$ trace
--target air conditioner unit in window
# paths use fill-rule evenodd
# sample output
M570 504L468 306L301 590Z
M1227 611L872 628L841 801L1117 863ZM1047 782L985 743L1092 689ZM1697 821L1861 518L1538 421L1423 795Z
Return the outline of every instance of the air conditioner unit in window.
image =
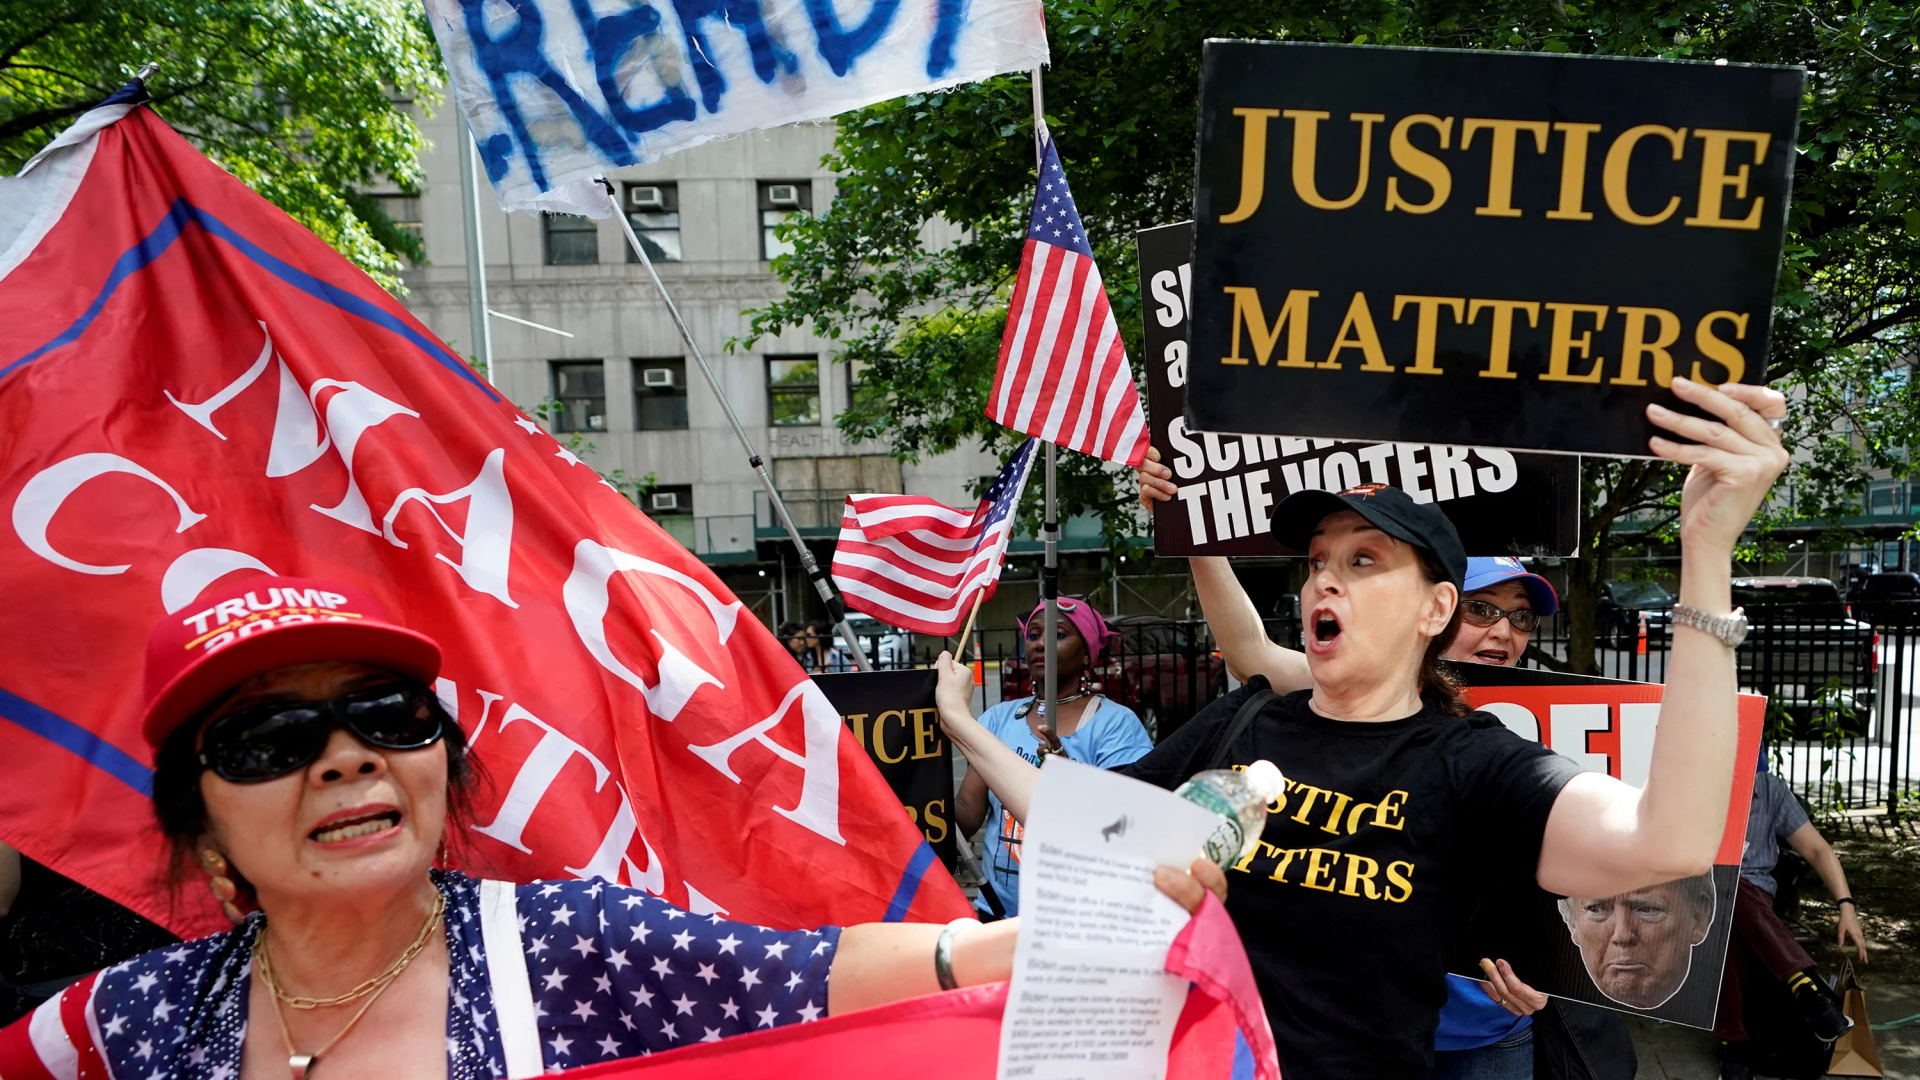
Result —
M650 499L651 508L655 511L676 511L680 509L678 492L656 492L651 494Z
M798 207L800 203L800 193L798 185L786 184L768 185L767 192L768 202L777 207Z
M664 210L666 202L665 190L658 186L636 186L629 189L629 203L631 208L646 210Z
M605 430L605 415L588 415L588 425L591 430Z
M654 388L671 389L676 385L675 372L669 368L652 368L643 370L643 386L647 388Z

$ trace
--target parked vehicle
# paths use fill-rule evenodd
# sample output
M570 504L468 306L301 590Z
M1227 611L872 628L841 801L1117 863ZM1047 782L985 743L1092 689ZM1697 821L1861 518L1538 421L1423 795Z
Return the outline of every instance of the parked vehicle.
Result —
M1158 743L1207 704L1226 693L1226 671L1223 658L1194 637L1197 628L1205 624L1184 623L1161 616L1143 615L1109 620L1114 633L1106 659L1088 672L1093 690L1134 711ZM1001 668L1002 700L1032 695L1033 687L1024 655L1006 659Z
M1877 624L1894 622L1911 623L1920 615L1920 574L1909 572L1885 572L1870 574L1854 589L1849 592L1847 599L1852 615L1856 618Z
M1675 601L1674 595L1658 582L1646 581L1607 580L1602 586L1596 610L1595 635L1597 641L1614 648L1631 648L1637 646L1641 614L1646 615L1649 640L1664 640L1669 632L1670 609Z
M907 667L912 665L913 658L911 634L866 615L849 611L847 615L847 626L851 629L870 662L877 668ZM845 639L836 626L832 642L834 648L847 652Z
M1744 610L1752 629L1736 655L1740 688L1769 696L1770 710L1789 719L1792 738L1814 737L1830 725L1846 736L1865 736L1872 716L1878 660L1879 636L1870 624L1853 619L1832 580L1807 577L1751 577L1732 580L1732 603Z

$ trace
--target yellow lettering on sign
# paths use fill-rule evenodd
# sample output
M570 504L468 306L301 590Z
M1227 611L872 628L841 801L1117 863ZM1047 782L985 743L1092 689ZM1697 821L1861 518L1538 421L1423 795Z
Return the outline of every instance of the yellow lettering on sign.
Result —
M1301 884L1306 887L1322 891L1334 892L1336 887L1332 879L1331 871L1339 858L1339 853L1327 849L1314 848L1309 849L1307 865Z
M1316 179L1318 123L1331 115L1323 111L1301 110L1286 110L1281 114L1295 122L1291 165L1292 181L1297 195L1310 206L1330 210L1342 210L1353 206L1363 197L1369 182L1371 137L1373 125L1385 121L1384 114L1352 113L1350 119L1361 124L1358 176L1353 193L1341 200L1328 200L1318 193Z
M1519 217L1523 212L1511 205L1513 175L1517 136L1522 130L1532 135L1539 153L1545 155L1550 127L1546 121L1532 121L1467 118L1462 125L1462 150L1471 149L1474 135L1483 129L1492 132L1487 203L1475 209L1475 214L1483 216Z
M868 748L867 714L851 714L843 717L844 721L851 727L856 737L856 741L863 749Z
M1639 376L1642 356L1651 357L1653 379L1661 387L1670 386L1673 370L1673 359L1668 348L1677 341L1682 331L1681 319L1674 313L1665 309L1622 306L1618 309L1624 320L1620 375L1608 381L1614 385L1645 386L1647 381ZM1647 324L1650 319L1658 323L1659 329L1654 340L1647 341Z
M906 714L900 710L890 710L880 713L874 720L872 726L872 753L881 762L892 764L905 760L908 753L908 747L904 743L899 753L894 756L888 756L883 727L891 720L898 720L902 727L904 736L907 724Z
M1403 118L1392 129L1389 146L1393 163L1412 176L1423 181L1430 187L1432 194L1427 202L1419 204L1409 203L1400 196L1397 177L1388 177L1385 208L1389 212L1399 210L1415 214L1431 213L1445 204L1451 192L1451 175L1446 165L1438 158L1414 146L1409 137L1409 130L1416 125L1430 126L1439 134L1438 148L1444 150L1449 148L1453 117L1443 119L1427 114L1413 114Z
M916 760L940 757L941 747L940 738L941 732L934 718L937 714L937 708L917 708L909 711L912 717L914 750L912 756Z
M1717 228L1755 230L1759 229L1765 198L1756 196L1747 215L1740 219L1727 219L1721 213L1727 188L1732 188L1735 199L1746 199L1751 167L1764 161L1770 138L1769 133L1712 129L1695 129L1694 135L1703 142L1700 188L1695 216L1684 219L1684 225ZM1729 143L1736 140L1751 143L1754 151L1754 163L1740 165L1736 173L1726 173Z
M1346 857L1347 867L1344 886L1340 890L1341 894L1350 897L1362 895L1357 886L1364 886L1364 896L1371 900L1381 898L1373 879L1380 869L1377 860L1349 852Z
M1236 223L1250 218L1258 209L1263 199L1265 166L1267 151L1268 121L1279 115L1279 110L1255 108L1235 108L1232 113L1244 119L1242 144L1243 149L1241 185L1239 205L1233 212L1220 218L1219 223L1225 224Z
M920 816L923 833L930 843L938 843L944 841L948 833L948 825L945 817L946 805L945 800L933 800L928 803Z
M1468 309L1468 323L1477 323L1479 314L1484 310L1493 311L1487 369L1479 373L1480 377L1513 379L1518 376L1510 368L1513 315L1515 311L1524 311L1530 327L1537 327L1540 308L1539 302L1499 300L1471 299Z
M1725 368L1728 376L1721 382L1738 382L1744 373L1744 357L1736 346L1715 336L1712 328L1715 322L1724 320L1733 323L1736 340L1743 340L1747 332L1749 314L1722 310L1709 313L1696 326L1695 345L1704 356ZM1704 381L1700 362L1695 361L1690 378L1696 381Z
M1628 129L1615 139L1607 154L1603 168L1603 193L1609 209L1621 220L1634 225L1657 225L1667 220L1677 210L1681 201L1678 195L1672 196L1664 209L1653 215L1643 215L1636 212L1630 203L1628 191L1628 177L1634 148L1642 138L1656 135L1667 139L1671 147L1672 160L1681 161L1685 150L1686 128L1673 129L1661 125L1645 124Z
M1385 899L1391 902L1400 903L1410 898L1413 891L1410 878L1414 870L1414 864L1408 861L1398 861L1389 862L1386 871L1390 886L1385 890ZM1401 889L1400 895L1395 895L1394 887Z
M1466 298L1413 295L1396 295L1394 299L1393 318L1398 322L1407 304L1413 303L1417 309L1414 364L1404 370L1408 373L1431 374L1444 374L1435 364L1438 312L1443 305L1451 311L1456 324L1462 323Z
M1309 302L1320 294L1316 291L1290 290L1281 311L1270 329L1266 323L1257 288L1228 286L1224 288L1234 299L1231 355L1220 359L1222 364L1245 365L1249 361L1240 354L1243 325L1251 337L1256 361L1263 367L1267 364L1283 327L1290 328L1286 355L1277 366L1308 368L1315 366L1306 356Z
M1550 343L1548 371L1539 376L1541 381L1598 383L1603 376L1604 358L1591 354L1592 334L1604 328L1609 308L1605 306L1554 303L1550 302L1545 305L1553 315ZM1575 316L1593 315L1595 322L1592 330L1584 331L1575 338L1573 329ZM1590 368L1583 374L1573 374L1569 368L1575 349L1581 359L1591 359Z
M1392 373L1396 370L1386 360L1364 292L1356 291L1347 313L1326 360L1317 366L1336 370L1341 368L1340 355L1346 349L1358 349L1362 352L1363 360L1360 370Z
M1563 151L1558 206L1544 215L1549 219L1586 221L1593 219L1593 214L1583 210L1586 161L1590 136L1601 130L1601 125L1588 123L1556 122L1552 128L1563 134Z

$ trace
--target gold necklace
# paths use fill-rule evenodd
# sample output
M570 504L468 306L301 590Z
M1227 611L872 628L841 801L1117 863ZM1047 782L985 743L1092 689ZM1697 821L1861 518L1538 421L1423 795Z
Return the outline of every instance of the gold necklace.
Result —
M434 928L444 914L445 898L436 891L436 903L415 939L397 960L387 968L345 993L327 998L298 997L287 994L281 987L274 975L266 942L267 932L264 927L256 947L257 969L263 981L277 1000L292 1008L307 1010L339 1006L353 1001L382 989L399 975L425 947Z
M444 895L437 895L435 906L414 942L392 966L347 994L328 999L298 998L285 995L273 977L263 929L254 949L257 971L273 995L274 1011L288 1054L288 1063L292 1080L306 1080L319 1060L344 1038L368 1012L387 987L391 985L423 949L432 931L442 918L445 905ZM311 1054L300 1054L294 1047L281 1003L297 1008L310 1009L345 1003L364 995L367 999L345 1025L317 1051Z

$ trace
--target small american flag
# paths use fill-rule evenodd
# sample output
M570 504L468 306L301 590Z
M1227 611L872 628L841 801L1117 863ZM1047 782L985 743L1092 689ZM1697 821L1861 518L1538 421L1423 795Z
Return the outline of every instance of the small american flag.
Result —
M1113 462L1138 465L1149 447L1144 413L1094 256L1072 198L1052 139L1045 137L1041 171L987 415L1004 426Z
M952 635L961 629L977 592L992 596L1038 442L1030 439L1010 459L972 513L920 496L869 494L848 496L832 567L833 575L849 606L893 625L928 634Z

